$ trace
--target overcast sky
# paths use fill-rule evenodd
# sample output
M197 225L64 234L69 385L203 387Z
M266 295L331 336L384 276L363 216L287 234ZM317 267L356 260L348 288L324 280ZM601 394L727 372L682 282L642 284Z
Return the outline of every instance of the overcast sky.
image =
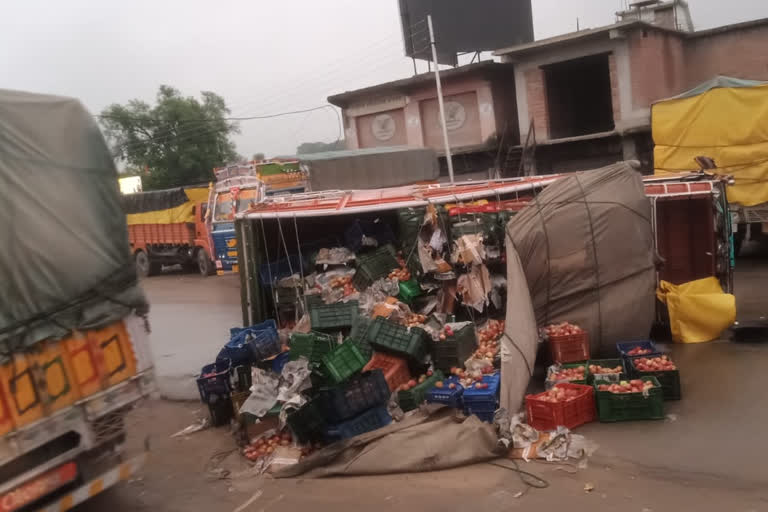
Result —
M5 0L0 20L0 87L79 97L94 114L113 102L122 103L134 98L152 101L160 84L170 84L193 96L206 89L221 94L237 117L270 114L324 105L328 95L411 75L414 67L404 55L396 0L218 0L122 0ZM270 155L292 154L301 141L335 141L338 134L338 119L329 109L310 113L241 123L242 134L236 137L239 152L247 157L260 150ZM577 16L582 28L611 24L622 0L533 0L535 35L539 39L575 30ZM768 0L688 0L697 30L768 16Z

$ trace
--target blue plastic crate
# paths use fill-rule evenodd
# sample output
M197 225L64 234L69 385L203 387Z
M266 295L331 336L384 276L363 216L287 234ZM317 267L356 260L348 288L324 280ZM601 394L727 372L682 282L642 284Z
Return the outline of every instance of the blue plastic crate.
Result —
M396 241L395 236L388 224L381 221L366 221L356 220L353 224L348 227L345 232L345 243L348 248L354 252L356 252L363 248L363 237L372 238L377 241L377 247Z
M344 422L333 425L329 425L326 430L325 434L328 441L336 441L351 438L383 427L389 424L392 420L385 406L380 406L368 410L354 418Z
M464 389L459 383L459 379L456 377L450 377L442 381L445 384L443 388L432 387L426 394L426 401L429 403L437 403L444 404L453 408L461 408L463 405L463 401L462 397ZM448 385L452 383L456 384L456 389L449 389Z
M279 355L273 359L272 364L272 371L278 374L281 374L283 369L286 363L290 361L290 352L284 352Z
M482 383L486 383L489 385L488 389L476 389L473 385L464 389L463 398L465 408L471 408L475 410L481 410L486 411L491 408L495 411L497 407L498 403L500 388L500 373L493 373L495 374L483 376Z
M651 349L652 353L645 356L653 355L661 353L652 340L634 340L632 341L625 341L616 343L617 350L622 358L626 360L630 356L626 353L635 348Z
M235 366L251 364L273 356L279 354L281 349L276 321L270 319L260 324L244 328L230 328L230 340L222 349L217 356L217 360L228 360Z
M275 262L262 264L259 269L260 282L263 286L270 287L277 281L292 275L291 270L294 273L300 273L302 263L298 255L292 255L288 258L285 258Z
M200 375L196 380L200 396L202 402L211 405L221 401L229 399L232 389L230 376L231 364L230 360L219 360L214 363L204 366L201 370Z

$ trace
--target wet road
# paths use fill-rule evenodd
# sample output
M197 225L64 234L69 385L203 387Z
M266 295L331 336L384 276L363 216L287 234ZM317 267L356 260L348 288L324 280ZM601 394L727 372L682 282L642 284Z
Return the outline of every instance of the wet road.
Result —
M167 274L146 279L142 283L151 303L150 317L151 329L150 342L155 360L159 386L162 397L172 399L195 400L199 397L193 378L202 366L213 361L221 347L229 338L229 327L242 326L239 279L237 275L202 277L196 274Z

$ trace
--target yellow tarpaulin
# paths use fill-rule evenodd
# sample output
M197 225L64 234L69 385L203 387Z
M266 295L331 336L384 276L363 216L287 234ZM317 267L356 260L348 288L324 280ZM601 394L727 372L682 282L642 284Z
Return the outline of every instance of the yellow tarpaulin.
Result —
M731 294L724 293L718 280L714 276L680 285L675 285L662 280L657 293L659 300L666 304L669 312L671 330L674 341L680 343L696 343L710 341L718 338L722 331L729 327L735 322L736 312L735 297Z
M717 166L715 173L734 176L735 185L728 187L728 201L746 206L753 206L768 201L768 85L757 82L749 82L721 77L677 98L656 102L652 107L652 129L655 146L654 153L655 175L674 174L685 171L695 171L700 169L693 159L698 156L706 156L714 159Z
M209 192L208 188L186 188L184 191L189 201L176 207L160 210L126 215L127 225L147 224L165 224L194 222L194 208L197 203L207 201Z

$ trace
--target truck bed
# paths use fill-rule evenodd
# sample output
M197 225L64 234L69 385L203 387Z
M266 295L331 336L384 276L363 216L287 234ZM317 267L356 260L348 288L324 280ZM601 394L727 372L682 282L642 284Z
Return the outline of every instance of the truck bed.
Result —
M128 231L130 243L134 247L143 247L151 245L194 245L194 223L173 223L171 224L136 224L128 226Z

